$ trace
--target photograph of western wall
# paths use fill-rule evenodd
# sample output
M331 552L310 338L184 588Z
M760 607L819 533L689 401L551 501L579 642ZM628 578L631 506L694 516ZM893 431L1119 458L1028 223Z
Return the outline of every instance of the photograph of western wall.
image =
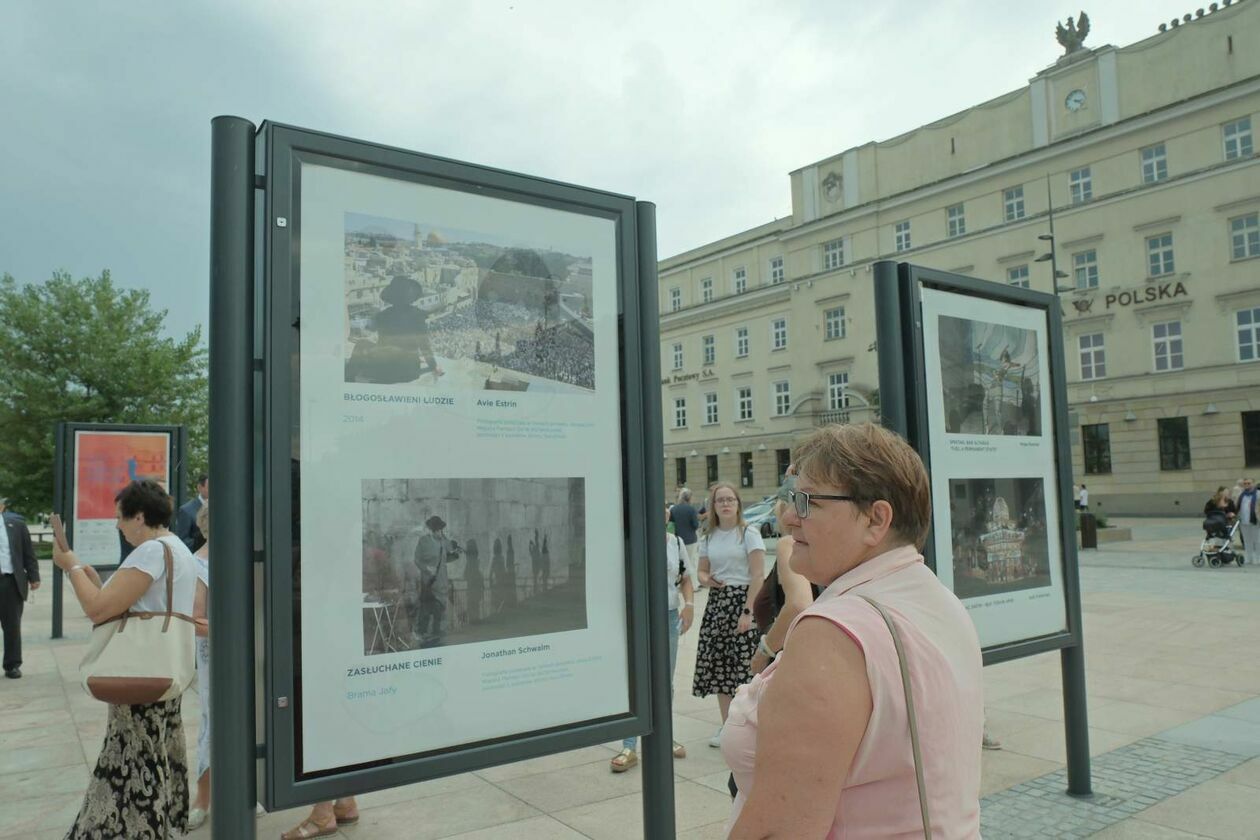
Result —
M413 385L470 390L540 391L554 393L592 393L595 387L591 256L557 252L541 243L532 247L500 233L452 229L438 224L345 213L345 381L383 385Z
M585 480L581 478L484 478L476 479L362 479L362 567L364 655L527 637L587 627L585 583Z

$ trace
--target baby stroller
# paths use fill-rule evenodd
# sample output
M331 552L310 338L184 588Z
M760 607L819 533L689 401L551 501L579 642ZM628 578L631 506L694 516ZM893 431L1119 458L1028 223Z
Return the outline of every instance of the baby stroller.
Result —
M1235 552L1233 543L1239 524L1237 518L1231 523L1223 513L1219 515L1209 515L1204 521L1202 526L1205 534L1198 553L1192 557L1192 564L1196 567L1201 567L1207 564L1214 568L1234 562L1241 567L1244 562L1244 555Z

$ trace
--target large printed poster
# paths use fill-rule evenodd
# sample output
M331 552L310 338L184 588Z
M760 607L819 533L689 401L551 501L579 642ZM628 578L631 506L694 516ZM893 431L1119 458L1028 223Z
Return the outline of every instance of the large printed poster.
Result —
M110 565L119 563L121 551L114 499L117 493L132 480L152 479L171 490L171 478L169 458L171 442L168 433L109 431L76 431L74 443L74 491L71 532L76 553L83 562L94 565Z
M943 395L928 404L937 575L963 602L976 625L982 646L989 647L1066 631L1067 625L1054 441L1052 436L1047 315L1041 310L926 288L921 290L927 394Z
M617 328L616 225L611 219L323 166L303 165L300 178L300 389L298 407L301 507L299 572L300 774L420 754L629 712Z

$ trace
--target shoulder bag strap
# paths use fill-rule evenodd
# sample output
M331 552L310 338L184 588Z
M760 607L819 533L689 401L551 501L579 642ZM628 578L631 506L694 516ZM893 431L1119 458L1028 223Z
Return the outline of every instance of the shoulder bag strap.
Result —
M924 837L931 840L932 834L918 731L916 713L908 667L900 634L887 610L879 603L864 595L859 595L880 613L891 634L899 662L901 677L903 684L914 764L924 833Z
M172 619L173 611L173 577L174 573L172 548L164 541L159 539L164 551L166 585L166 599L167 603L163 628L163 633L168 630Z

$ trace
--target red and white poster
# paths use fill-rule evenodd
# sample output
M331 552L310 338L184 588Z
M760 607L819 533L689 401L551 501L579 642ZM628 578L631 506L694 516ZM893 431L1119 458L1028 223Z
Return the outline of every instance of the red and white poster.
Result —
M74 491L72 517L72 536L74 548L81 561L95 565L111 565L119 562L122 547L116 525L115 495L132 480L153 479L170 491L170 435L165 433L110 431L77 431L75 435Z

